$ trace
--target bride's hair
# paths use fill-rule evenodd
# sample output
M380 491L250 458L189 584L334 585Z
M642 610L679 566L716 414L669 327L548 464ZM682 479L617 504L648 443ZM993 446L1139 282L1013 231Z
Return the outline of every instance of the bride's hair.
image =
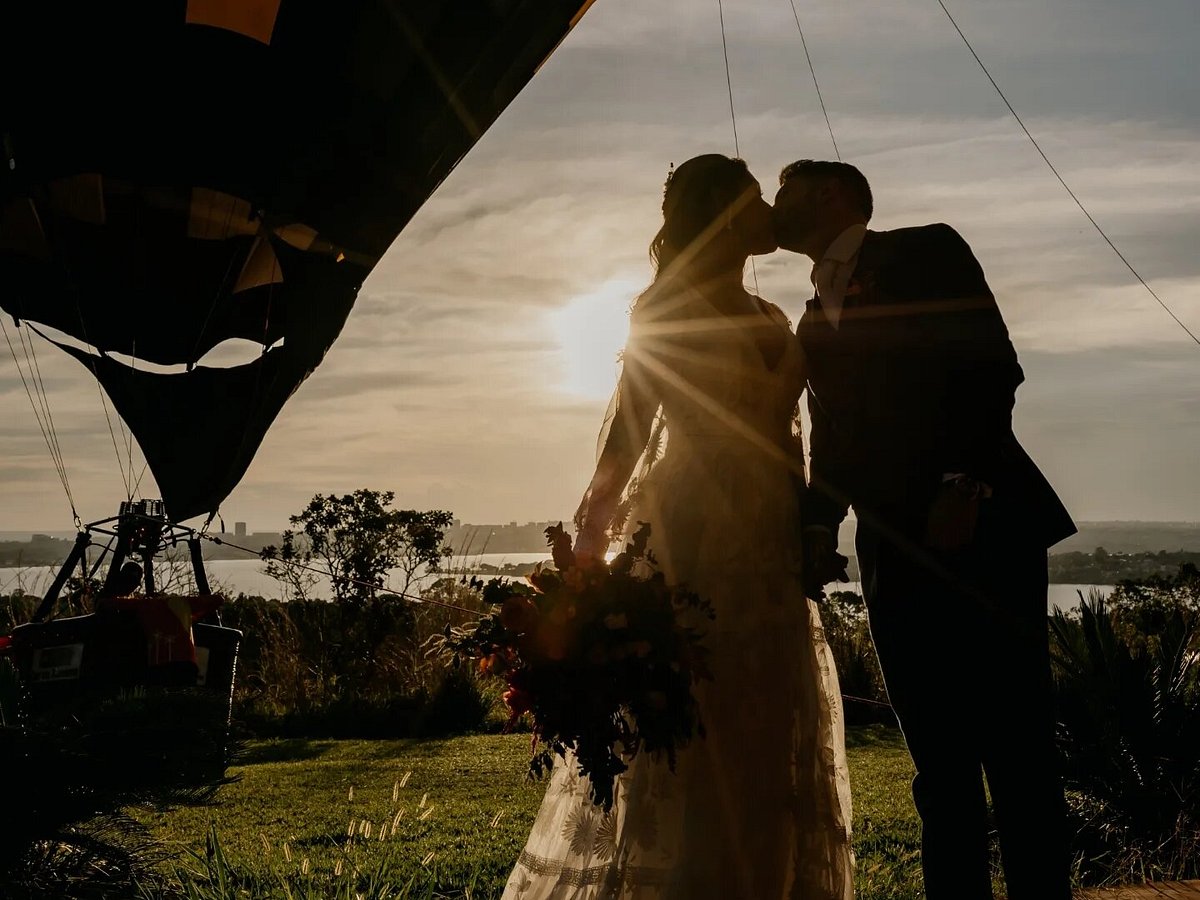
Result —
M655 267L655 282L638 298L638 303L688 280L698 261L704 259L704 245L727 223L739 199L754 179L743 159L716 154L706 154L689 159L671 172L665 184L662 208L663 224L651 242L648 252Z
M662 208L664 222L650 245L650 255L656 266L656 274L660 275L700 238L708 228L728 213L753 178L744 160L716 154L706 154L689 159L671 172L665 184Z

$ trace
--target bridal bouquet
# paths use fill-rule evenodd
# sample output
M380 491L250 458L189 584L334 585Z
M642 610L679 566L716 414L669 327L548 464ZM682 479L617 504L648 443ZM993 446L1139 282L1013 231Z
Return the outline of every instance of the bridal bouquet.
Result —
M615 780L638 751L664 755L673 772L678 749L703 730L692 688L697 680L710 677L700 631L683 621L682 613L691 609L707 620L715 617L709 603L684 588L669 586L646 547L651 526L643 523L623 552L610 562L574 556L570 537L559 524L546 530L555 568L537 568L525 584L497 579L474 583L493 612L470 626L445 631L441 650L474 662L484 674L505 678L508 687L503 697L512 715L509 728L528 713L534 734L534 754L529 765L532 777L540 777L550 769L555 756L574 751L582 775L589 779L592 801L608 810L612 806Z

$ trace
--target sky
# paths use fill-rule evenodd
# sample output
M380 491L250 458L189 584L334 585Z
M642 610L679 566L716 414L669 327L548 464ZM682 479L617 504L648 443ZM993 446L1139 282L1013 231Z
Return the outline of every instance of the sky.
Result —
M447 509L468 523L569 519L592 472L598 430L615 378L630 302L651 276L646 248L659 223L662 186L669 166L701 153L735 150L716 0L597 0L578 27L412 221L372 272L338 342L281 413L242 482L221 508L224 522L246 521L250 531L277 531L317 493L341 493L364 487L395 491L399 507ZM1030 144L934 0L795 0L842 156L868 175L876 197L875 230L948 221L971 243L1002 309L1028 379L1017 394L1014 428L1078 520L1200 520L1200 349L1164 312L1099 236ZM1194 45L1200 29L1196 0L1006 0L945 0L952 13L1049 158L1127 258L1194 332L1200 333L1200 91L1196 91ZM779 170L793 159L834 154L788 0L723 0L739 150L772 198ZM126 491L97 388L79 364L43 344L38 356L77 508L85 521L112 515ZM0 530L70 530L71 514L11 357L0 346ZM746 281L797 318L811 292L807 259L779 252L757 260ZM139 493L155 496L149 473Z

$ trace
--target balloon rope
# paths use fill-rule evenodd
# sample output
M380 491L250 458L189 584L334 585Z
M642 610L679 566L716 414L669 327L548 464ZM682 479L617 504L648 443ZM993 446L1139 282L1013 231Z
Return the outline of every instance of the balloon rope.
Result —
M820 105L837 159L841 162L841 156L819 84L812 59L808 49L807 44L798 13L794 0L789 0L797 28L801 39L802 45Z
M236 241L230 241L232 247L225 273L220 283L213 292L213 296L203 323L197 333L191 356L187 363L189 372L198 355L200 346L219 301L230 281L233 271L233 267L238 258L239 246ZM234 213L234 204L226 201L226 212L222 235L228 237ZM193 198L192 203L198 202Z
M23 335L18 328L18 336L23 348L30 371L28 379L13 346L4 320L0 316L0 325L18 373L38 423L41 434L49 452L58 477L70 504L73 517L78 520L78 516L64 465L60 454L57 450L57 438L51 436L52 424L48 419L48 412L43 413L35 396L35 389L31 389L29 381L35 380L35 371L33 366L29 364L29 351L25 344ZM44 397L44 385L37 388L39 398Z
M484 610L463 607L450 603L421 596L383 588L376 584L352 578L343 579L350 584L366 587L418 603L451 609L479 616ZM199 533L198 537L218 545L223 545L249 553L262 558L259 551L226 541L221 538L205 533ZM316 567L288 560L286 565L315 573L329 578L329 572Z
M724 61L730 112L732 121L735 155L741 157L733 95L726 34L722 0L718 0L718 4Z
M64 458L54 422L50 405L36 354L36 343L31 335L27 337L24 332L18 328L18 333L26 358L26 365L30 372L32 382L44 415L50 440L53 446L52 451L65 482L67 475ZM66 486L70 498L69 481Z
M741 158L740 147L732 87L725 22L723 12L723 0L718 0L718 6L727 88L734 140L735 157ZM752 255L750 259L755 290L755 295L760 293L758 284L756 266Z
M1087 209L1050 160L1012 105L942 0L937 0L943 11L989 81L1025 134L1056 178L1095 229L1118 257L1146 290L1196 344L1200 346L1200 339L1155 292L1114 243Z
M132 449L133 445L133 438L132 427L130 427L126 436L126 453L128 472L126 479L127 485L133 485L133 470L134 466ZM136 373L136 338L131 338L131 344L130 365L131 373ZM135 489L131 486L127 488L128 495L128 499L132 501Z
M127 496L133 498L128 481L125 477L124 467L110 413L105 392L101 384L94 357L89 353L88 364L92 371L101 401L118 466L125 485ZM95 347L89 339L84 317L76 299L75 308L84 342L90 346ZM118 415L118 425L122 433L122 442L124 439L124 427L123 422Z

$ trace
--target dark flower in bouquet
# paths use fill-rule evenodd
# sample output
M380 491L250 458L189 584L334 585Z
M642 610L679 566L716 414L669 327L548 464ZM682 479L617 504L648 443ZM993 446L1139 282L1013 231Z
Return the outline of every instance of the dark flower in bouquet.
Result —
M475 583L493 612L470 626L448 630L442 642L443 651L474 662L484 674L505 678L508 687L503 696L511 712L510 727L529 714L535 741L529 772L536 778L548 772L556 755L574 751L581 773L590 780L592 801L608 810L613 804L615 779L638 752L664 757L673 771L678 750L704 731L692 686L710 675L698 622L715 617L709 603L685 588L668 584L647 547L651 527L643 522L623 552L609 562L573 554L570 537L560 524L546 529L555 568L537 568L525 584L497 579Z

